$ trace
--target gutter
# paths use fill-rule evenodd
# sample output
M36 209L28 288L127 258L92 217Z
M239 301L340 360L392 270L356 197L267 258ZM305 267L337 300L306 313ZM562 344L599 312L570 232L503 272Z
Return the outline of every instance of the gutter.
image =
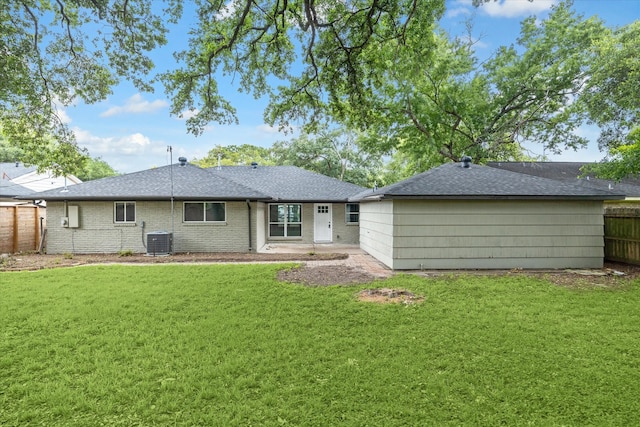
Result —
M247 198L246 202L248 210L248 244L249 242L248 249L250 253L252 250L252 237L251 224L252 226L251 219L251 211L250 200L248 199Z

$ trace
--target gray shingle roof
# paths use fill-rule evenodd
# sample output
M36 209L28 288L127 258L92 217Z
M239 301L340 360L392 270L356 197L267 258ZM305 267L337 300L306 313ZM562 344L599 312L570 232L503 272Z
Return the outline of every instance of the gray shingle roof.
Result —
M0 180L0 197L8 198L18 196L26 196L35 192L21 185L5 180Z
M36 170L36 166L26 167L22 163L11 162L9 163L0 163L0 197L4 197L25 196L33 193L33 191L19 184L11 182L11 180L32 172Z
M586 165L591 164L584 162L488 162L488 166L520 173L552 179L583 186L588 186L603 190L610 190L618 193L622 193L629 197L640 197L640 179L636 178L627 178L617 182L611 180L599 179L592 174L583 175L581 168Z
M5 163L0 163L0 177L5 178L14 179L23 175L36 171L38 169L34 166L26 166L19 162L7 162Z
M263 193L268 194L279 201L321 202L346 201L352 196L364 190L363 187L293 166L261 166L254 167L248 166L224 166L220 168L212 168L208 169L214 174L240 182Z
M173 167L168 166L86 182L71 186L66 189L57 189L36 193L38 199L51 200L161 200L170 199L173 193L174 198L180 200L224 200L269 199L268 195L226 178L213 174L209 171L190 164L183 166L174 163Z
M173 178L172 167L168 166L86 182L71 186L66 189L58 189L35 193L38 199L53 200L160 200L171 198L173 180L173 195L176 200L272 200L309 202L314 201L345 201L365 188L291 166L265 166L257 168L238 166L204 169L188 164L184 166L173 164Z
M604 190L570 184L554 180L509 171L490 167L472 164L469 168L464 168L460 164L448 163L432 169L395 184L372 191L362 192L351 200L361 200L387 198L423 198L446 199L592 199L597 200L622 199L623 195Z

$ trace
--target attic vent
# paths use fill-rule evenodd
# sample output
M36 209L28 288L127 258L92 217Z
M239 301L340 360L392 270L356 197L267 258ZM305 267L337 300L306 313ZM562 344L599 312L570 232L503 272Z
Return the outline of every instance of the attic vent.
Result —
M463 169L464 168L470 168L470 166L472 162L472 158L468 156L463 156L461 160Z
M147 255L157 256L160 255L168 255L171 253L172 241L172 233L161 231L147 233Z
M179 160L180 166L185 166L187 162L187 158L185 157L179 157L178 162Z

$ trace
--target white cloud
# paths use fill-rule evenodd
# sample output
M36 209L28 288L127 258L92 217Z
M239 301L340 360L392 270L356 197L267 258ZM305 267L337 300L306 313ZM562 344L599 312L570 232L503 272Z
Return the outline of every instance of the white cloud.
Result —
M447 9L446 16L449 18L453 18L462 15L470 15L471 13L470 9L462 7L459 7L448 10Z
M144 153L151 144L151 140L146 136L140 133L135 133L119 137L100 137L92 134L88 131L78 128L73 129L78 144L87 148L92 156L97 157L102 157L107 154L117 153L123 155L138 155Z
M67 113L65 109L58 109L57 111L57 115L61 122L65 124L68 124L72 122L72 120L70 116Z
M71 123L72 121L71 117L68 115L65 107L59 100L57 97L53 100L53 105L56 116L60 123L67 124Z
M238 3L237 0L230 0L221 8L216 16L217 19L223 19L231 17L234 14L238 7Z
M180 113L180 115L176 118L179 120L187 120L195 116L199 113L199 110L197 109L193 109L195 110L186 110Z
M164 108L168 106L168 101L162 100L146 101L139 92L128 99L123 106L117 106L109 108L108 110L100 114L101 117L108 117L116 115L128 113L132 114L151 113Z
M262 124L256 127L256 129L261 133L271 134L275 134L280 133L280 132L277 127L274 127L266 124Z
M558 0L536 0L532 1L526 0L499 0L483 3L479 8L479 10L488 15L494 17L503 17L510 18L534 15L549 10Z

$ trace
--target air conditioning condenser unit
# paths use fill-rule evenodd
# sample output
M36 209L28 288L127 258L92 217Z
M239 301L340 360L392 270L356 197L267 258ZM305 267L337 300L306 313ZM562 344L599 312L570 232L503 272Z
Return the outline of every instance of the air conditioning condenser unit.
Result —
M172 233L161 231L147 233L147 255L159 256L160 255L167 255L171 254L172 250Z

